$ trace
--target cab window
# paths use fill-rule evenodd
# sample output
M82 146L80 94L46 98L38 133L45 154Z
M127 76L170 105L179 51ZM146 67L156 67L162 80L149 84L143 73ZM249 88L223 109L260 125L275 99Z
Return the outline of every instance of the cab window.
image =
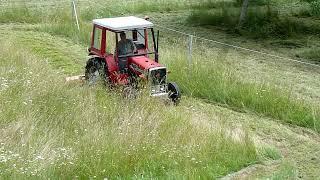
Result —
M132 31L132 37L134 38L132 38L138 50L141 49L145 49L145 37L144 30L136 30Z
M96 28L95 27L94 36L94 44L93 44L95 49L96 49L100 50L101 48L101 43L102 33L102 29Z
M107 54L111 54L115 53L116 43L116 37L115 39L116 33L110 31L106 31L106 52Z

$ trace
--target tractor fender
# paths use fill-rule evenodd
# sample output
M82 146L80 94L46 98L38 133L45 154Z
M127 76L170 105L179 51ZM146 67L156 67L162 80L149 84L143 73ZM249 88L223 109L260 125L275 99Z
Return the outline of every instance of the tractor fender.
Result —
M97 55L88 55L87 57L87 61L89 61L91 59L101 59L101 57Z
M87 61L86 65L88 65L90 63L94 62L95 63L99 63L100 65L105 64L106 64L104 60L104 59L99 56L95 55L90 55L87 57Z

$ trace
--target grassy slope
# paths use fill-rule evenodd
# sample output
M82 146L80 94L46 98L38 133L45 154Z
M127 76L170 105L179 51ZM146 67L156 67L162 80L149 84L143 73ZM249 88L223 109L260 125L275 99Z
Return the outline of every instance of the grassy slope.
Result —
M304 99L310 102L320 101L320 83L316 80L320 78L320 69L306 66L281 59L247 52L246 51L238 50L217 44L199 40L194 43L195 48L194 53L198 53L209 54L208 60L212 59L228 63L237 76L246 81L257 83L273 84L281 88L290 90L294 95L300 99ZM193 33L201 37L205 37L209 39L215 40L253 49L261 50L262 52L266 52L277 55L279 50L283 56L293 54L289 51L296 51L296 49L284 48L278 47L282 45L278 45L274 43L298 43L303 46L312 43L317 43L320 39L313 37L307 42L301 38L293 39L285 41L268 39L263 42L236 36L226 33L217 28L207 27L194 27L184 24L185 18L189 13L179 13L163 15L155 14L150 14L154 22L186 32ZM161 31L165 34L178 37L183 43L187 41L187 37L176 34L160 28Z
M64 45L73 44L45 33L10 31L5 39L1 38L1 69L1 113L0 120L1 134L1 176L5 178L39 177L62 177L66 178L79 177L124 177L128 178L139 177L203 178L223 176L231 171L236 171L247 165L257 161L256 149L242 128L240 135L235 136L229 133L234 131L223 126L204 127L194 125L190 112L181 107L163 106L161 102L156 102L147 98L141 98L131 101L124 100L115 92L107 92L101 85L94 88L73 84L65 84L61 72L51 69L56 68L69 69L68 74L78 70L77 61L71 57L79 58L78 49L82 48L76 45L68 47L71 53L65 61L76 65L67 68L56 64L57 57L64 57L63 51ZM39 51L40 46L47 51ZM54 37L55 45L50 43ZM43 37L39 41L38 36Z
M293 96L286 86L273 86L271 82L259 82L251 83L242 81L233 70L232 64L226 63L223 58L227 55L222 54L218 54L205 44L197 47L200 43L194 45L193 62L190 67L187 62L187 58L185 55L184 38L175 38L167 41L167 39L162 40L162 44L168 44L175 49L174 53L168 46L160 48L161 59L166 63L172 72L170 75L171 80L177 81L180 85L184 93L190 96L204 99L208 101L222 104L234 109L242 111L252 111L259 114L281 120L288 123L310 128L318 132L320 125L319 104L314 105L297 99ZM297 70L296 74L301 74ZM280 71L278 73L284 73Z
M202 67L198 65L190 71L196 75L189 77L187 69L181 69L181 64L173 63L172 69L179 68L179 73L175 73L174 79L181 83L184 91L196 97L204 98L216 102L229 105L233 108L252 111L288 122L297 125L311 128L318 131L320 122L319 119L319 105L314 101L314 97L318 97L317 89L320 85L313 76L320 76L317 72L306 73L300 78L301 72L300 67L295 68L293 64L285 65L279 67L279 62L273 58L267 58L266 61L274 61L272 62L259 64L256 61L257 56L248 55L242 52L229 51L229 49L223 49L222 59L219 57L214 59L217 61L227 61L230 71L236 71L242 75L243 80L247 81L248 79L254 82L254 84L248 83L242 83L235 78L238 74L226 78L224 72L214 73L220 67L207 68L212 65L209 63ZM180 34L178 39L174 39L183 43L176 43L169 42L170 46L174 46L178 53L172 54L168 58L168 46L161 53L167 57L162 60L168 59L167 63L170 64L172 59L180 59L184 67L187 67L183 59L184 49L181 49L186 42L184 38L180 39ZM195 50L195 55L204 54L211 60L213 59L208 55L220 56L220 51L216 54L210 52L211 49L203 46ZM202 77L200 72L206 72L211 75ZM303 101L296 101L291 94L298 97L298 99L303 98ZM179 22L180 19L170 19L169 22ZM168 16L159 15L162 21ZM202 58L197 62L202 62L208 59ZM275 88L271 87L274 82L278 86ZM277 92L284 87L284 93ZM306 98L308 104L312 106L307 105L303 102ZM260 76L260 70L266 71ZM237 60L244 58L244 63ZM207 79L199 82L194 83L200 79ZM279 74L273 72L275 68ZM130 5L127 5L125 9L127 10ZM268 67L262 67L267 63ZM292 66L296 69L292 72ZM177 16L169 16L175 18ZM307 78L308 82L304 82ZM283 76L284 72L287 75ZM291 80L295 81L292 84ZM289 82L287 78L290 78Z
M183 59L184 49L180 47L181 43L174 43L166 42L165 44L176 46L176 53L172 54L167 46L160 52L164 55L162 60L167 62L173 68L180 68L171 76L182 85L184 91L190 95L197 97L206 99L212 102L216 102L224 104L236 109L253 111L268 116L293 124L311 128L317 131L320 129L320 124L317 106L310 108L310 106L299 101L296 101L290 97L289 93L277 93L277 90L264 85L262 86L249 83L243 83L234 75L229 75L229 71L219 71L219 64L208 63L201 65L196 62L192 71L193 77L188 75L188 70L184 69L180 69L181 65L187 68L187 65ZM65 34L63 29L57 32L48 31L51 33L69 37L69 33ZM202 62L206 59L202 56L198 56L197 62ZM200 72L206 72L211 75L204 78L199 76L204 73ZM197 83L193 83L199 79L207 79ZM52 29L56 29L56 25L52 25ZM210 52L206 52L205 56L209 56ZM46 28L50 30L50 25ZM219 56L217 60L221 60ZM237 91L240 87L241 91Z
M40 79L31 75L32 79L37 79L40 83L38 89L30 93L38 95L44 93L50 94L54 93L57 96L64 96L70 109L74 109L68 119L61 115L57 117L63 118L65 123L56 128L57 124L51 124L56 121L55 114L64 113L70 113L70 110L59 110L48 108L50 117L44 123L29 124L28 120L45 114L36 114L23 110L24 106L23 102L29 99L22 99L9 106L23 107L16 114L17 118L15 123L7 123L0 125L3 130L1 134L2 151L6 156L13 158L4 167L9 169L9 173L13 173L15 177L22 177L21 171L25 171L31 173L38 169L43 176L57 176L61 170L68 170L66 176L77 176L73 172L81 170L84 174L76 174L84 176L105 175L106 173L96 172L105 169L98 168L107 165L100 161L103 164L93 165L95 170L89 172L87 168L76 165L85 162L89 164L98 161L95 159L107 159L101 153L106 147L100 145L106 141L96 137L104 137L106 129L103 128L105 123L100 119L105 119L105 114L99 116L99 112L110 112L110 109L98 111L92 108L97 107L94 96L98 93L100 98L115 99L103 90L87 89L77 85L64 85L63 80L64 75L58 75L39 59L26 51L27 57L31 56L32 61L28 61L31 67L40 63L42 68L31 72L40 72L37 76L43 77ZM269 176L273 171L275 177L286 175L290 177L295 177L299 175L305 177L318 177L317 164L317 159L312 160L316 154L310 153L310 158L305 158L304 152L307 151L317 153L319 147L313 137L304 135L278 123L252 115L248 115L240 113L236 113L226 109L200 103L191 99L186 99L179 109L177 110L183 114L187 112L192 113L189 115L192 127L200 128L202 131L208 127L227 126L236 137L241 135L241 129L251 130L251 134L260 140L255 143L258 147L269 147L271 143L272 145L280 149L284 157L280 165L269 169L265 167L257 169L246 175L242 174L237 176L247 176L258 177ZM47 84L47 78L54 81L59 86L64 86L58 92L54 92L52 86L45 89L43 84ZM11 168L13 164L17 164L24 160L30 162L21 168L30 168L17 171ZM94 103L93 107L85 105L85 107L89 109L79 115L83 107L86 102ZM24 37L31 38L39 33L28 32ZM91 143L90 153L85 148L92 139L98 139ZM40 140L39 133L42 137L42 131L46 131L50 134ZM51 58L50 54L42 55L38 53L38 56L47 58L50 62ZM295 147L297 137L303 139L298 147ZM56 41L57 47L69 41L61 41ZM38 128L37 124L41 125L38 131L31 133L30 129ZM94 160L90 157L87 158L80 154L89 154L93 156ZM84 158L83 161L74 161L77 156ZM75 45L74 50L76 52L83 47ZM22 74L28 74L31 70L26 68ZM52 37L42 32L41 37ZM49 45L48 50L55 49L55 46ZM57 107L62 106L61 102L55 102ZM67 121L71 117L78 117L70 122ZM26 152L26 147L30 148L30 146L34 147ZM23 153L16 157L13 153ZM26 49L33 51L29 46L25 46ZM107 107L106 102L99 106ZM303 161L306 166L302 166L299 162ZM48 117L45 116L38 120L44 120ZM21 147L12 145L21 143ZM83 116L88 120L82 121L83 117L78 116ZM287 167L288 162L294 164ZM5 102L9 99L5 95ZM74 55L79 58L83 55ZM265 155L266 159L267 158L273 156ZM71 105L74 103L79 104L80 101L80 105ZM182 128L179 123L177 128ZM32 47L39 43L33 43ZM26 112L21 118L22 112ZM98 116L100 120L94 120ZM135 157L141 157L137 153ZM170 106L167 110L172 111ZM11 66L14 70L17 67ZM280 166L279 170L274 169ZM15 119L11 117L5 119ZM19 161L19 156L23 159ZM173 110L176 114L177 109ZM129 123L127 120L124 125ZM15 37L11 35L10 39ZM189 119L184 116L183 119ZM49 165L48 162L54 163ZM24 65L26 63L19 62ZM30 97L29 93L26 97ZM283 141L289 137L290 139ZM51 174L48 170L52 170ZM56 101L54 97L52 100Z
M320 135L307 129L296 127L292 127L280 124L272 119L260 117L252 114L235 112L228 109L205 103L195 99L191 99L185 102L185 106L189 108L195 114L204 114L209 117L217 117L212 120L204 118L201 122L204 124L217 123L219 118L222 117L225 119L224 124L229 127L240 127L248 129L258 147L276 147L281 153L282 157L280 161L267 162L274 156L267 158L263 166L257 165L247 169L238 174L232 174L233 179L259 179L263 178L288 179L295 179L299 178L306 179L317 179L320 175L319 168L320 158L319 160L320 152Z

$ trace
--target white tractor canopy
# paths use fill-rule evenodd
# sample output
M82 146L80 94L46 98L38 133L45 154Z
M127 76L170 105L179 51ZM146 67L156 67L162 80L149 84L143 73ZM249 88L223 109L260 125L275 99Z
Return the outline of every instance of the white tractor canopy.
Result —
M127 16L129 17L120 17L112 18L94 19L93 22L94 24L107 28L114 31L122 31L136 29L142 29L149 28L153 27L153 23L150 22L144 19L132 16Z

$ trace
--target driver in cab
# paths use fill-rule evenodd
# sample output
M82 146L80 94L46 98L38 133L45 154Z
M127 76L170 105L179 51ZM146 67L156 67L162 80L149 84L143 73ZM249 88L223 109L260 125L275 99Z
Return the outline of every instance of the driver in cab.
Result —
M133 52L137 52L136 46L134 44L132 40L126 38L126 36L125 32L121 32L120 35L120 41L118 43L117 48L117 52L118 56L129 55L135 53ZM127 68L127 64L128 58L126 57L119 57L119 70L121 73L125 72L126 68Z

